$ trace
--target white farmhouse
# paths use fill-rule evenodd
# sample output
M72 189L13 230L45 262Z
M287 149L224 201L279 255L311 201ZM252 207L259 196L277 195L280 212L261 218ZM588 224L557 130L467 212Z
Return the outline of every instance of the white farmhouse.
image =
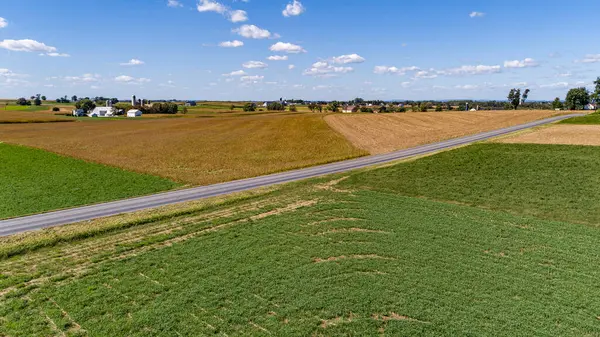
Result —
M589 105L588 103L585 107L584 105L584 110L596 110L596 105L591 103Z
M143 112L137 109L132 109L127 112L127 117L130 118L141 117Z
M115 109L112 107L96 107L93 111L88 114L89 117L114 117L115 115Z

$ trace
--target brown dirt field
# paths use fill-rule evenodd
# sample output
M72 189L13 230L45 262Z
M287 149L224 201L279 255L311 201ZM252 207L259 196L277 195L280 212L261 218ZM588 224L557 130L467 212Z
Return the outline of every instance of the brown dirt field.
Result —
M133 171L157 175L185 183L203 185L256 176L291 169L347 159L367 154L353 146L341 135L331 129L320 115L292 115L288 116L259 116L224 118L179 118L123 120L99 120L71 123L29 124L0 124L0 141L44 149L49 151L90 161L119 167Z
M380 114L343 114L329 115L324 118L331 127L342 134L357 147L367 151L372 154L379 154L429 143L497 129L520 124L556 115L556 111L520 110L516 111L454 112L410 113Z
M0 123L11 122L11 123L22 122L22 123L29 122L44 122L60 120L65 119L65 117L55 116L53 112L39 111L34 112L14 111L8 111L0 110ZM61 114L66 112L61 109Z
M541 128L525 133L519 134L515 136L497 140L496 142L507 143L519 143L542 144L586 145L600 146L600 125L576 125L560 124L545 128Z

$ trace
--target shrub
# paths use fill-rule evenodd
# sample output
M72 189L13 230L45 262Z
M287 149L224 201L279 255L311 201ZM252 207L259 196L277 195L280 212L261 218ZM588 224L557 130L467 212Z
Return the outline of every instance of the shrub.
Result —
M251 112L256 111L256 104L254 103L246 103L243 108L243 111L247 112ZM262 109L261 110L262 112Z
M297 107L295 105L291 105L289 108L289 111L293 112L297 112Z
M442 106L438 105L437 105L435 109L436 112L441 112L443 111Z
M283 111L285 110L285 106L282 103L278 102L270 102L272 103L268 103L267 108L268 111Z
M407 111L405 107L401 107L396 111L400 113L405 113Z
M52 110L54 112L59 112L60 110L60 108L58 107L53 107Z

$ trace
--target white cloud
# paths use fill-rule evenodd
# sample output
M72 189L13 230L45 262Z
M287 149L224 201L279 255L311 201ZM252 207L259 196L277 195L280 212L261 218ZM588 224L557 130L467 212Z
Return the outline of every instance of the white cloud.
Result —
M514 83L513 86L518 87L526 87L528 84L528 82L516 82L518 83Z
M234 10L229 12L229 17L230 21L235 23L240 22L244 22L248 20L247 12L243 10Z
M342 55L338 57L334 57L332 60L333 63L341 64L358 63L362 63L366 60L364 58L357 54L352 54L348 55Z
M531 58L527 58L523 60L515 60L505 61L504 63L504 67L507 68L518 68L535 67L540 66L538 62Z
M223 76L241 76L246 75L246 72L243 70L237 70L239 71L234 71L230 73L226 74L223 74Z
M133 66L142 65L146 62L144 62L138 59L131 59L131 60L125 63L122 63L119 65L124 66Z
M264 79L264 76L256 75L252 76L243 76L239 79L242 81L248 82L246 81L255 82L260 81Z
M459 85L455 86L456 89L467 90L474 90L479 88L479 86L477 85L472 85L468 84L470 85Z
M222 14L226 13L227 11L227 7L220 3L209 0L200 0L197 6L197 10L200 12L216 12Z
M475 75L498 73L502 71L499 65L490 66L484 65L470 66L472 65L466 65L457 68L453 68L445 70L439 71L438 70L438 74L450 76Z
M303 73L304 75L311 76L320 77L324 78L337 76L340 74L344 74L355 70L351 67L337 67L329 64L326 62L320 61L313 64L310 69L306 69Z
M172 7L183 7L183 3L182 5L178 0L168 0L167 5L167 6Z
M94 74L86 73L88 74L84 74L81 76L67 76L63 78L66 81L76 83L87 83L96 82L100 81L101 77L102 76L98 74Z
M277 42L277 43L271 46L270 49L271 51L276 52L296 53L300 53L307 52L301 46L289 43L279 42Z
M481 12L474 11L472 12L468 15L472 18L482 17L485 16L485 13Z
M50 46L45 45L45 44L31 39L15 40L8 39L0 42L0 48L4 48L12 51L31 52L40 52L53 53L57 51L57 48Z
M555 83L547 84L540 85L540 88L565 88L569 86L570 85L566 82L559 82Z
M51 53L47 53L46 55L52 57L70 57L70 55L65 53L60 53L55 52Z
M295 68L295 65L291 64L289 66L288 64L288 69L291 70Z
M403 88L407 88L411 86L413 84L410 82L402 82L401 85Z
M595 63L600 62L600 54L588 54L581 60L577 60L574 62L581 63Z
M221 47L230 48L235 48L243 46L244 44L243 42L238 40L233 40L235 41L226 41L219 43L220 48Z
M248 38L259 39L263 39L268 38L272 35L268 30L262 29L254 25L244 25L239 28L233 30L234 33L238 33L241 36Z
M119 76L118 76L114 79L116 82L132 84L141 84L146 83L151 81L150 79L144 78L136 78L129 76L125 75L121 75Z
M385 66L376 66L374 69L374 73L377 74L390 74L405 75L407 72L420 71L421 69L415 66L411 66L407 67L399 68L392 66L393 67Z
M288 60L288 56L286 55L271 55L273 56L269 56L267 59L271 61L284 61Z
M434 69L430 69L429 71L425 70L417 71L415 74L415 78L418 79L431 79L439 77Z
M292 1L294 2L288 4L285 9L282 13L284 17L296 16L300 15L305 12L305 9L301 2L297 0Z
M7 25L8 27L8 23L4 18L0 17L0 28L5 28Z
M263 69L268 67L268 65L266 63L258 61L250 61L246 62L242 65L244 68L251 69Z

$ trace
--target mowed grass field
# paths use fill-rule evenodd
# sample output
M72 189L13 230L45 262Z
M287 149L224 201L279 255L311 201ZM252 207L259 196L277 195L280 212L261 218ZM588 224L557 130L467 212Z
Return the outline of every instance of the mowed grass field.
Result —
M125 171L117 168L94 164L71 158L64 157L41 150L0 143L0 219L42 212L57 209L125 198L158 192L178 187L177 183L162 178Z
M357 147L373 154L378 154L448 139L507 127L550 117L556 115L557 111L527 110L519 110L517 111L489 111L467 112L444 112L377 114L334 114L326 116L326 120L331 127L342 134Z
M342 136L331 129L320 115L287 115L283 116L257 116L226 118L182 118L106 121L97 119L92 122L20 125L0 125L0 141L30 146L89 161L119 167L131 171L159 176L187 184L204 185L341 160L366 155L365 151L357 149Z
M184 207L170 216L116 218L0 240L6 257L1 260L0 335L93 335L130 336L165 335L437 335L543 335L578 336L599 334L600 297L595 296L600 273L597 246L599 234L598 190L595 173L600 162L600 148L541 145L479 144L392 166L311 180L232 199ZM111 232L61 243L60 236L95 226L113 228ZM35 241L52 242L48 247L20 253L7 248L37 247Z

